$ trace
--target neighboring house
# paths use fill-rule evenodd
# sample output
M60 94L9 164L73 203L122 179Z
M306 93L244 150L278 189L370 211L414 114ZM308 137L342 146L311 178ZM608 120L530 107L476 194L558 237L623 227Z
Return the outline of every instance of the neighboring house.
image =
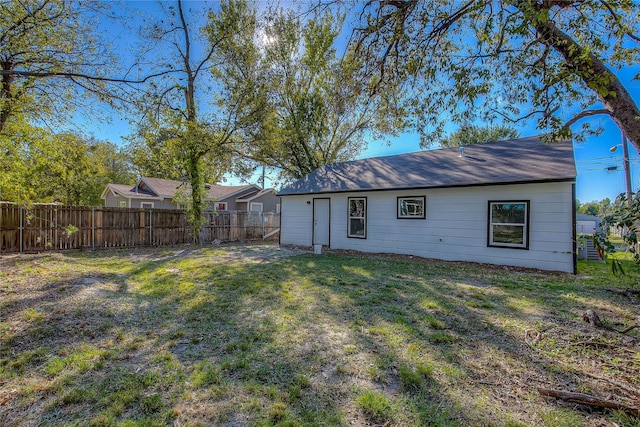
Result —
M601 229L600 224L602 220L598 217L584 214L576 214L577 255L578 260L588 259L595 262L602 262L593 241L593 235Z
M191 185L180 181L143 177L134 185L108 184L100 197L105 200L105 207L182 209L185 207L173 199L180 194L189 196ZM279 200L273 189L261 189L255 185L232 186L216 185L206 185L207 193L204 200L208 203L207 210L228 211L246 211L279 212L280 207Z
M358 250L363 252L409 254L430 258L506 265L575 273L575 199L574 194L576 174L572 142L544 145L537 136L457 148L433 150L326 165L281 190L281 243L306 246L325 245L334 249Z
M600 230L600 223L602 220L598 217L589 215L581 214L576 214L576 232L579 234L594 234Z

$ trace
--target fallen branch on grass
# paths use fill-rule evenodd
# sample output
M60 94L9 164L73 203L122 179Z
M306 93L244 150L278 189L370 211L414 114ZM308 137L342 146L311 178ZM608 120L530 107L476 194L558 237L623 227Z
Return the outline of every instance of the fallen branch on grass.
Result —
M609 378L588 372L584 372L584 374L592 378L604 381L617 387L637 397L640 397L640 392L637 390L619 382Z
M543 335L539 332L533 331L526 329L524 334L525 336L525 343L531 347L533 348L536 344L537 345ZM532 332L536 333L536 334L531 342L529 341L530 333Z
M600 347L611 348L618 349L623 347L617 344L598 342L600 341L578 341L580 342L571 343L571 346L593 346Z
M608 291L619 295L625 296L633 303L637 303L638 301L638 297L640 297L640 290L636 289L624 289L624 290L612 288L604 288Z
M635 416L640 415L640 408L628 405L620 402L603 399L588 395L579 393L569 392L559 390L545 389L539 388L538 391L541 395L557 398L568 402L580 404L593 407L621 410Z
M607 330L616 332L622 334L626 334L636 328L640 328L640 324L635 324L628 327L623 330L618 330L609 326L603 324L601 320L595 311L589 308L583 315L583 320L588 323L590 323L599 328Z
M591 309L590 309L585 312L584 312L582 317L585 322L593 324L596 327L608 330L612 330L614 329L610 327L603 324L601 320L595 311Z
M620 332L618 333L625 334L636 328L640 328L640 325L636 324L631 326L621 331L617 331Z

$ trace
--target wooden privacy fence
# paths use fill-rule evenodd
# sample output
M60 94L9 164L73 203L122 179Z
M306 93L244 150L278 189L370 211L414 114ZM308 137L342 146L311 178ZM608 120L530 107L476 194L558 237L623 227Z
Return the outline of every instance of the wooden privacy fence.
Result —
M156 246L189 243L193 241L192 232L184 211L177 210L88 207L37 204L27 208L3 201L0 205L0 253L25 252L89 248L91 249L144 246ZM227 212L205 212L206 219L201 236L201 242L259 240L270 239L277 240L280 223L280 215L275 213L231 211Z

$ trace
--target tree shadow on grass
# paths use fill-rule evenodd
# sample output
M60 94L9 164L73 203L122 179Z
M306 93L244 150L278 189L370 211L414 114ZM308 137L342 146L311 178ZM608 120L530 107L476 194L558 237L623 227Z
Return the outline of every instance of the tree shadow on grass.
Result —
M391 396L404 396L411 402L419 422L432 425L463 424L513 424L520 418L529 423L540 424L548 414L558 411L553 403L549 404L537 395L536 387L574 389L582 387L574 369L558 364L553 356L547 358L543 351L533 351L527 336L528 331L519 329L524 324L533 328L544 327L566 321L569 313L559 313L558 304L548 304L552 298L557 298L549 288L535 293L536 300L520 305L515 303L523 298L522 289L501 285L502 276L515 277L489 268L472 268L462 263L438 264L437 271L430 271L431 263L418 261L393 262L365 257L341 258L342 266L327 277L325 265L333 265L336 260L308 257L308 268L300 269L299 274L305 276L317 274L316 280L341 300L347 298L354 340L363 351L373 353L379 366L370 372L372 386ZM578 413L567 411L556 424L572 425L582 418ZM579 287L565 283L560 290L560 294L572 286L579 293ZM524 273L515 279L527 283L528 274ZM344 316L345 309L331 311L337 316Z
M542 301L530 301L526 274L507 284L499 271L453 264L341 255L303 255L274 262L248 262L236 257L220 258L197 250L178 256L171 252L128 251L114 254L74 256L72 261L96 266L64 281L43 289L50 310L39 318L40 325L47 325L49 336L37 336L35 321L23 320L24 329L11 335L3 357L0 390L11 394L0 408L1 424L80 424L111 425L126 422L141 424L268 425L359 425L393 423L397 425L517 425L518 420L536 425L546 421L539 414L552 413L555 407L534 395L536 385L559 384L575 386L575 377L563 369L553 368L553 359L532 351L513 322L530 323L531 315L552 321L559 315ZM13 322L26 309L40 305L41 299L27 296L6 318ZM120 262L128 266L115 274L104 272ZM86 281L83 290L70 289L76 281Z
M140 343L153 333L148 327L148 307L154 302L152 298L132 298L126 287L127 278L138 271L160 268L162 262L143 262L129 273L108 273L99 267L95 269L83 267L65 272L62 280L51 279L34 286L27 294L17 292L18 296L11 299L7 310L3 310L2 319L9 327L0 347L0 387L6 392L4 405L0 406L0 425L25 425L45 423L65 423L69 420L84 421L92 417L91 402L104 401L105 397L99 390L110 390L101 381L111 367L122 375L128 370L117 366L128 364ZM59 255L55 262L74 263L73 259L97 259L94 255L73 254L71 261ZM24 278L28 283L30 279L27 274Z
M27 320L22 331L15 331L3 347L2 386L13 390L0 414L3 425L26 424L92 423L109 425L129 420L142 423L163 424L180 419L208 424L235 422L245 425L282 422L294 417L290 408L310 388L305 370L280 349L272 309L286 305L281 299L280 275L274 274L272 267L260 264L207 263L206 257L180 257L137 261L110 289L96 291L87 280L104 285L101 279L113 279L110 274L83 273L64 281L45 286L45 296L23 299L18 308L6 317L11 320L30 307L46 304L47 310L37 321L48 328L46 337L34 332L38 326ZM71 285L79 281L87 284L82 292L91 291L80 305L77 291ZM337 420L337 414L320 410L318 419ZM304 398L313 401L308 393ZM34 389L32 383L41 384Z

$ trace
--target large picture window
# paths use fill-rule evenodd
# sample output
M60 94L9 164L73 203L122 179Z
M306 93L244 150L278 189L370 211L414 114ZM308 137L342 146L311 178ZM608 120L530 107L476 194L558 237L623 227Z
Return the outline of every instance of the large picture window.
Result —
M529 201L489 201L489 218L488 241L488 246L528 249L529 219Z
M367 202L367 198L348 198L348 237L353 238L359 238L366 239L366 222Z
M413 196L411 197L397 197L397 219L425 219L425 196Z

